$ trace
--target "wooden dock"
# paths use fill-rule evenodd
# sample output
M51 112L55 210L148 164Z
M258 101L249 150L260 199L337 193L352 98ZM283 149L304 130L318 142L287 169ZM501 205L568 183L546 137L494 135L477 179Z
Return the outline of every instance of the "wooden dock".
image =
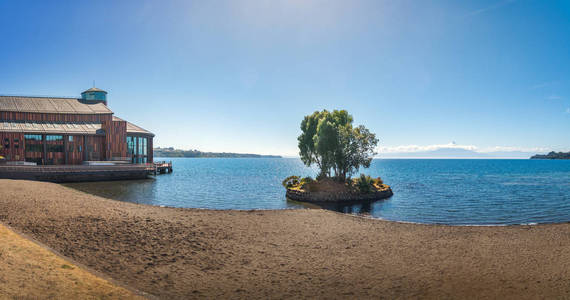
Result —
M169 173L172 173L173 171L172 165L172 161L166 162L168 161L158 161L153 163L154 169L154 175Z

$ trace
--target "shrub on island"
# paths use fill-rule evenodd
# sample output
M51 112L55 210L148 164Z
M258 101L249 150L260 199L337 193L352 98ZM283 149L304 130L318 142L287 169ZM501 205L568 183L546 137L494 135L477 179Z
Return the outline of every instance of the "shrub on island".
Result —
M328 201L354 201L359 199L366 200L387 198L393 194L390 187L384 184L380 178L374 179L364 174L354 180L350 177L361 168L368 168L373 158L378 141L376 135L363 126L352 127L353 117L345 110L335 110L331 112L324 110L304 117L301 126L302 133L298 138L301 159L306 166L317 165L319 172L316 181L309 177L290 176L283 181L283 185L287 190L287 196L294 200L311 201L320 201L324 199L337 199Z
M299 185L300 181L299 180L299 176L290 176L283 180L282 185L286 188L291 188L296 186Z

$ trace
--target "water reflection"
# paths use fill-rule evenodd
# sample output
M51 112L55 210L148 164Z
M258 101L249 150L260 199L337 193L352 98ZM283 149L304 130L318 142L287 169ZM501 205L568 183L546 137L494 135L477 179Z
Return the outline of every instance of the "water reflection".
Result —
M339 212L351 214L370 214L372 210L372 204L377 201L362 201L364 202L336 203L321 203L315 204L322 208Z

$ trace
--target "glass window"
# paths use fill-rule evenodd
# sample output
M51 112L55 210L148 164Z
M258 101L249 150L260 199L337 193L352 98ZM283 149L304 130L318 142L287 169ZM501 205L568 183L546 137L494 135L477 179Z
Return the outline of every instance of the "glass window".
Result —
M144 138L140 137L138 139L138 149L137 154L143 154L143 139Z
M24 136L26 140L42 141L42 136L40 135L26 135Z
M127 136L127 153L130 155L134 155L135 153L135 138L131 136Z
M69 138L68 136L69 142L73 142L73 136L69 136Z
M46 135L46 141L63 141L63 136L59 135Z
M132 163L145 163L149 160L147 159L148 145L148 139L144 137L127 136L126 140L127 144L127 150L128 154L132 157Z
M63 136L59 135L46 135L47 152L64 152L63 140Z
M43 152L43 148L42 137L41 135L24 135L25 152Z

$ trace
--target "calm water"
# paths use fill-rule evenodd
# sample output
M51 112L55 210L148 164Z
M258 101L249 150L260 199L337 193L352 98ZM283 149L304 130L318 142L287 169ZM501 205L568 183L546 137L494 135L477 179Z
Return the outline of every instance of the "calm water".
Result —
M523 160L374 160L371 168L365 171L374 177L381 176L387 184L392 186L394 196L386 200L369 203L350 205L336 205L326 208L348 213L361 213L388 220L459 225L517 224L563 222L570 222L570 161ZM173 159L174 173L159 176L149 180L67 184L71 187L117 200L156 205L197 208L228 209L269 209L304 208L303 204L287 201L281 181L289 175L315 176L315 170L304 167L299 159L204 159L180 158Z

